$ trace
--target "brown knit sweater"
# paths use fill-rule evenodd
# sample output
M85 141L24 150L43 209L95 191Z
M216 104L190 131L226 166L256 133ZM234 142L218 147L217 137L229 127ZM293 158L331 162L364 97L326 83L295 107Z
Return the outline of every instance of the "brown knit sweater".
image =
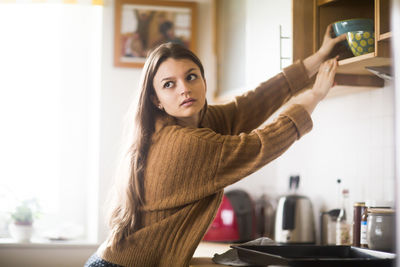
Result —
M107 261L124 266L187 266L213 219L221 202L224 187L234 183L254 172L279 156L293 143L312 128L312 121L306 110L301 105L292 105L273 122L261 129L256 129L272 114L308 83L308 77L302 62L297 62L244 96L237 97L233 102L223 105L208 106L205 111L199 128L179 127L172 119L164 118L157 121L148 157L144 180L145 196L145 204L142 210L142 228L130 236L123 250L114 252L104 243L98 250L98 255Z

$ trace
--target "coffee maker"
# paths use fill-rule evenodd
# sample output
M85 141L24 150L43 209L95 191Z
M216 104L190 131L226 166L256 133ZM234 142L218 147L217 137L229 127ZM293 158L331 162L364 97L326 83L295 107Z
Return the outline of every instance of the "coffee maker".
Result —
M314 216L312 204L309 198L305 196L297 194L297 190L299 186L300 176L291 176L289 182L289 187L290 193L279 198L276 214L275 223L275 240L277 243L294 244L316 244Z

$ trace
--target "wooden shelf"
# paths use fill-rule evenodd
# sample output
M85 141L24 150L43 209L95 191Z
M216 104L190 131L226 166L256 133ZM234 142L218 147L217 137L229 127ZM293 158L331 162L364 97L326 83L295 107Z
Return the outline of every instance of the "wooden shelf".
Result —
M392 35L392 32L385 32L387 33L380 34L378 42L379 41L387 40L391 39Z
M317 6L321 6L331 3L336 2L339 0L318 0L317 2Z
M364 55L355 57L348 58L343 60L339 61L339 67L337 73L345 74L368 75L373 75L369 71L365 69L365 67L370 66L384 66L391 65L391 60L390 58L382 57L376 57L373 53L369 53Z

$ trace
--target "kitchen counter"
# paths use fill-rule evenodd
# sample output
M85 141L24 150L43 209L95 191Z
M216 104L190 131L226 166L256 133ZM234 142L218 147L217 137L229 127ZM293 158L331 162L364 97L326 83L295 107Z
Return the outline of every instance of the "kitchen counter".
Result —
M205 241L201 242L197 248L189 265L189 267L226 267L229 265L225 265L217 264L212 261L212 257L213 257L215 253L220 254L221 254L225 252L230 249L231 244L227 243L226 243L203 242ZM280 267L278 266L270 266L273 267Z
M198 246L195 251L193 258L212 258L217 252L217 254L221 254L225 252L230 249L231 244L227 243L223 243L209 242L202 241Z
M230 249L230 244L226 243L222 243L206 242L202 241L199 245L196 250L190 263L190 267L211 267L222 266L226 266L228 265L223 265L217 264L212 261L212 257L213 257L215 253L220 254L221 254L225 252Z
M208 267L225 266L225 267L228 265L223 265L217 264L213 262L211 257L193 257L189 265L191 267Z

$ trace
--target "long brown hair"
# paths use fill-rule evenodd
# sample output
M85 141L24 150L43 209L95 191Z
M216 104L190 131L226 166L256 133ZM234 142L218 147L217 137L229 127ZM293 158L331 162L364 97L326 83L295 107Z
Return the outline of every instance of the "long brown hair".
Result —
M160 65L168 58L181 59L190 59L199 67L203 80L204 78L204 69L198 57L192 52L180 44L168 43L159 46L149 54L144 66L139 87L141 91L136 108L136 112L135 121L129 120L130 114L129 112L127 124L134 124L134 130L129 133L131 137L127 147L123 153L121 161L116 174L116 181L112 195L111 207L109 217L109 225L111 229L109 240L112 249L119 249L129 235L141 228L140 208L145 202L143 185L144 173L146 165L147 154L151 143L151 137L155 130L155 119L159 116L166 113L156 107L151 100L151 96L156 96L155 90L153 86L153 79Z

